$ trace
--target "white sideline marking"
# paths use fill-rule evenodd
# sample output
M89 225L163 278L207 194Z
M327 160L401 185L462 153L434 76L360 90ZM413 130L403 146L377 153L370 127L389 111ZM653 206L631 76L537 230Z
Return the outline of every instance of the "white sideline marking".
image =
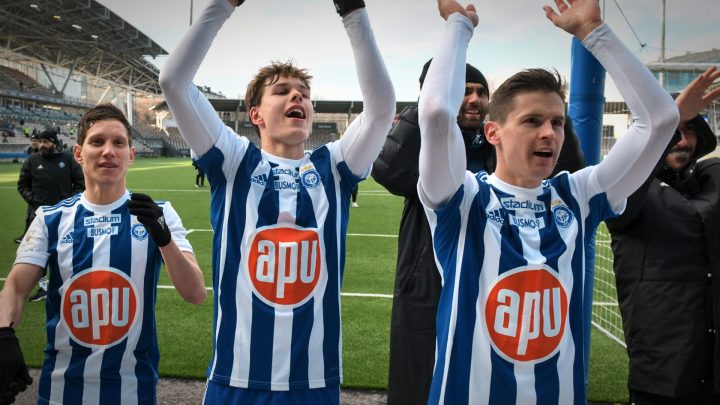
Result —
M352 233L347 233L347 236L371 237L395 238L399 237L397 236L399 235L379 234L374 234ZM190 234L194 232L212 232L212 229L189 229L186 234Z
M372 298L383 298L390 299L394 296L390 294L363 293L341 292L341 296L353 297ZM175 289L175 287L171 285L158 285L157 288L160 289ZM206 291L211 291L214 289L211 287L205 287ZM0 278L0 281L4 282L8 279L4 278Z

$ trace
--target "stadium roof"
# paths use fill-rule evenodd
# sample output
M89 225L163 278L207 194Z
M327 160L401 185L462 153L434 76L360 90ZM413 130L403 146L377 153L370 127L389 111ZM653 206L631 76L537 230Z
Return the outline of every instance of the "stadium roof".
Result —
M718 65L720 62L720 50L716 49L712 49L712 50L700 52L690 53L683 55L665 59L665 62L654 62L647 64L648 68L654 71L662 70L669 71L688 71L686 70L701 72L710 67Z
M80 73L99 78L138 91L160 95L158 80L159 69L144 58L168 55L166 51L139 30L94 0L0 0L0 46L10 51L36 60L40 62L68 69L74 73Z

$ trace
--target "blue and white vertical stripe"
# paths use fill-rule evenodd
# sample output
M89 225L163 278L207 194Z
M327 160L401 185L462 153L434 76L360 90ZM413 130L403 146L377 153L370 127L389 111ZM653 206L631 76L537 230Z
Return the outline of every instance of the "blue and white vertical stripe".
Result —
M453 198L436 211L425 208L432 231L436 259L443 281L437 320L437 356L429 404L504 404L521 405L544 404L586 404L583 348L591 342L584 332L587 322L584 306L591 302L586 296L593 291L583 291L585 277L592 277L592 269L585 268L589 245L600 220L616 215L602 191L589 180L591 172L590 168L571 175L565 172L533 189L514 187L482 172L474 176L468 172L463 184ZM556 279L567 297L567 305L562 335L548 349L548 355L526 360L515 358L504 353L501 342L495 341L492 335L498 326L488 319L490 304L495 305L501 300L490 296L494 286L506 277L529 269L542 269ZM519 289L539 298L538 286L525 284ZM520 320L516 319L514 324L501 325L521 330ZM543 321L533 319L536 328ZM533 311L531 306L524 311Z
M337 142L320 147L300 160L289 160L269 155L230 131L223 131L216 145L199 159L211 183L211 221L214 232L213 247L214 323L214 352L208 368L208 378L214 382L235 387L269 390L283 390L317 388L337 385L342 381L341 350L340 288L343 272L350 191L360 179L352 174L343 161ZM322 267L317 284L307 299L295 305L281 305L263 298L253 286L248 262L254 236L263 230L276 228L309 229L318 234ZM303 171L309 168L315 171L317 183L308 184L301 180Z
M162 258L156 245L148 238L133 237L131 229L137 222L124 204L130 194L126 192L122 198L110 205L100 206L91 204L80 193L53 206L41 208L29 232L33 232L33 238L19 248L16 262L25 262L47 267L49 278L48 298L46 303L48 344L38 389L38 403L61 404L65 403L100 404L137 404L154 403L159 355L155 330L154 304L157 281ZM122 272L131 280L139 309L133 324L125 338L114 344L105 346L81 344L73 338L61 306L63 294L73 276L88 270L113 268ZM169 203L160 203L175 241L182 250L192 252L179 219ZM114 233L90 237L88 230L93 227L86 220L100 217L113 218ZM48 252L41 260L35 252Z

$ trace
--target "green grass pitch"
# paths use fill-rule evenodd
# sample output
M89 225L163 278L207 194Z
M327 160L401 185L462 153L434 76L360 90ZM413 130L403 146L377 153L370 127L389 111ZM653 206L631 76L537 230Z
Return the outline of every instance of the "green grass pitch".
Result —
M359 208L352 208L347 241L347 256L343 288L343 293L369 293L381 296L342 296L344 388L387 388L388 353L391 300L393 289L398 227L403 204L402 199L391 195L369 178L360 185ZM148 159L138 159L131 167L128 176L128 189L146 193L157 199L170 200L180 215L186 228L194 231L188 235L204 273L206 285L211 287L211 236L209 218L209 189L195 189L194 183L195 174L189 159ZM160 375L204 379L212 347L212 292L203 305L195 306L185 303L173 289L161 288L158 293L157 310L157 327L161 354ZM594 402L626 402L627 354L622 346L594 330L591 348L589 399ZM23 229L26 206L17 191L16 186L20 165L5 163L0 165L0 203L6 223L0 230L0 278L4 281L12 265L17 247L13 240ZM44 302L25 304L23 321L18 332L27 363L35 368L42 364L45 342L44 321ZM160 285L171 285L164 270Z

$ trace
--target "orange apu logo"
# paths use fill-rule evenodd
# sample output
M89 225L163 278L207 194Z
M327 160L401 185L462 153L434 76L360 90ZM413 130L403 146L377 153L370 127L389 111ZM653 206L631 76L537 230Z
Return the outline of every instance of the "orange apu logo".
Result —
M125 338L137 317L138 306L136 289L134 283L125 273L113 268L104 269L88 269L77 274L67 281L62 295L61 304L62 317L73 339L86 346L103 346L107 347L117 344Z
M319 237L315 230L288 228L267 228L255 234L248 255L248 268L250 279L256 291L266 300L271 303L283 305L295 305L301 303L310 296L320 278L321 264L321 253Z
M555 271L538 266L518 268L505 273L496 280L487 297L485 309L486 325L492 344L499 354L510 361L535 362L543 361L555 353L563 336L568 310L568 300L566 292L557 276Z

